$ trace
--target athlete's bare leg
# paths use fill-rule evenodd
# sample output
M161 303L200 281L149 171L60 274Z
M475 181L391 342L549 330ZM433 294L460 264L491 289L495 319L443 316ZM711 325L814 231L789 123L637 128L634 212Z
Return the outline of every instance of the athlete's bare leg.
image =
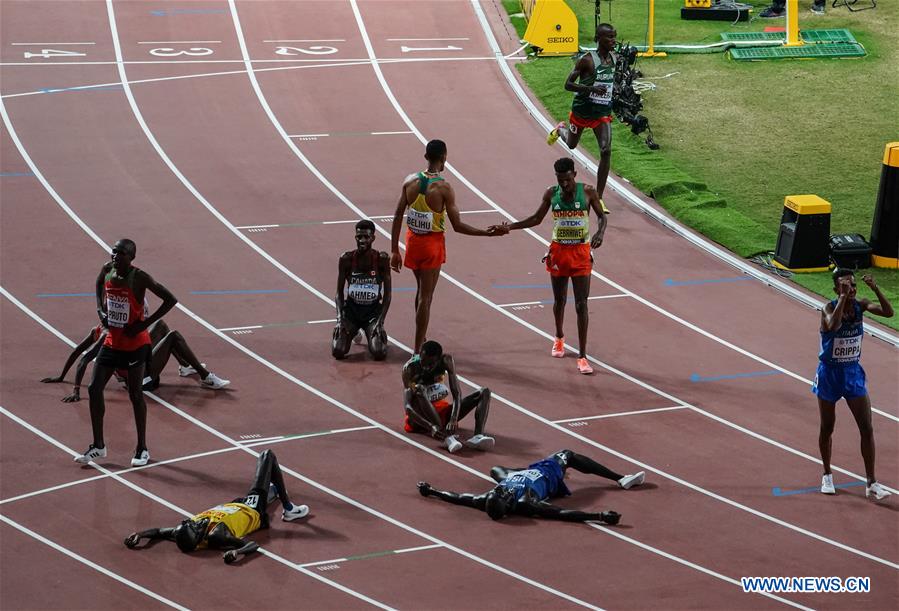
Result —
M128 374L127 381L129 397L132 404L134 415L137 437L136 455L147 449L146 440L146 422L147 410L142 387L145 371L146 373L146 363L144 361L136 366L129 369Z
M574 296L577 320L579 347L579 358L585 358L589 315L588 310L588 300L590 289L591 274L583 276L571 277Z
M489 414L489 409L491 394L490 390L485 387L463 398L461 402L459 416L460 421L469 413L473 410L475 411L475 424L474 435L480 435L484 434L486 422Z
M818 442L825 476L831 474L832 439L835 423L835 403L823 400L819 396L818 401L820 420L819 437Z
M104 448L105 444L103 432L103 423L105 412L104 390L115 369L95 362L92 374L92 378L88 389L91 421L93 436L93 445L97 448Z
M416 416L430 426L436 427L436 432L434 436L437 439L445 439L445 434L443 428L443 424L436 410L431 402L417 389L414 391L407 388L404 392L406 401L409 405ZM417 422L418 426L422 426L422 422Z
M336 359L341 360L347 355L351 347L351 343L355 333L351 335L345 324L338 324L333 331L331 344L332 352L332 356Z
M429 323L430 311L433 295L438 279L439 281L440 268L435 269L419 270L413 270L417 284L417 290L415 299L416 313L416 329L414 351L415 355L419 353L422 345L426 339L426 335Z
M171 331L153 347L150 369L148 373L154 380L158 378L165 366L170 356L180 357L178 360L190 365L196 370L201 379L205 379L209 375L209 371L203 367L199 360L192 351L179 331Z
M386 359L387 353L387 346L388 344L386 331L377 325L377 319L365 328L365 333L367 341L368 349L373 358L378 361Z
M565 126L557 128L557 132L559 135L561 140L565 143L568 148L572 150L577 147L582 133L578 127L570 123L567 127Z
M600 152L600 158L597 170L597 183L596 188L598 196L602 199L610 169L611 151L611 123L604 122L594 129L594 133L596 136Z
M151 340L151 344L154 348L164 337L170 333L170 329L164 320L159 320L148 328ZM173 351L172 355L181 366L186 366L190 364L177 353Z
M563 328L565 306L567 302L568 276L550 276L554 300L553 309L556 331L556 337L560 338L564 337Z
M869 396L867 395L846 400L859 428L861 452L864 463L868 486L876 481L875 470L875 446L872 421L870 401Z

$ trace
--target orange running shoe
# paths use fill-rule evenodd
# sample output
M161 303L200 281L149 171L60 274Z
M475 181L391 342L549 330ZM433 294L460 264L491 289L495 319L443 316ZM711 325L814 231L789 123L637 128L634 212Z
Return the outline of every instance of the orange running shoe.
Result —
M551 356L557 358L563 358L565 351L564 342L564 338L555 338L553 344L551 352Z
M583 374L588 375L593 373L593 369L588 362L586 358L578 358L577 365L579 373Z

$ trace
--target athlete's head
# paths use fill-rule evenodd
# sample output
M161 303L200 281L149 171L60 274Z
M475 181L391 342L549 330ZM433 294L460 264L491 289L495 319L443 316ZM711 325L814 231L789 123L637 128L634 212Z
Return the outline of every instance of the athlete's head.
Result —
M428 142L426 146L425 158L430 164L438 164L438 171L442 171L447 157L447 149L446 144L441 140L435 139Z
M367 251L371 246L375 238L375 225L371 220L363 219L358 222L355 226L355 237L357 245L357 249L361 252Z
M597 26L595 33L595 40L599 49L606 51L610 51L614 49L616 42L617 33L615 29L611 24L606 23L602 23Z
M494 520L499 520L513 511L515 504L515 497L514 492L502 486L497 486L486 494L485 511L490 518Z
M856 281L853 270L845 268L838 268L833 271L832 277L833 279L834 291L837 295L841 295L841 285L845 285L847 290L848 297L853 300L856 295Z
M199 521L195 521L191 519L184 520L174 531L174 540L179 549L184 553L188 553L194 551L204 538L209 522L208 517Z
M117 241L113 247L111 254L112 261L115 268L119 271L127 271L131 263L136 256L136 245L134 241L125 238Z
M420 355L420 360L422 368L426 370L431 370L436 366L443 355L443 350L441 344L432 340L428 340L422 345Z
M569 157L563 157L554 162L554 168L558 184L564 193L569 194L573 192L576 186L575 178L577 173L575 167L573 159Z

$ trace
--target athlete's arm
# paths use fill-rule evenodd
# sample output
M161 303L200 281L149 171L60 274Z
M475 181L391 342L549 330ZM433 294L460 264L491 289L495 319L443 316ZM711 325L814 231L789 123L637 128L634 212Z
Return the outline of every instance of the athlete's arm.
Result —
M149 539L151 540L162 539L170 541L174 541L174 527L168 528L154 528L130 534L124 541L124 545L133 549L139 544L142 539Z
M870 300L864 299L859 300L863 312L866 311L876 315L888 318L894 316L894 311L890 303L886 297L881 291L873 277L866 273L862 278L865 283L875 294L879 301L879 305L874 305Z
M591 239L591 248L595 249L601 246L607 225L607 219L602 207L599 196L595 188L591 185L584 185L585 192L588 198L589 204L597 216L597 230Z
M566 79L565 90L577 93L588 93L595 90L594 86L579 84L578 80L589 77L595 70L591 54L586 52L578 61Z
M841 327L843 314L848 298L849 284L841 279L838 286L839 296L836 305L832 307L830 303L826 304L822 311L821 326L821 331L826 332L833 332Z
M598 521L614 524L620 519L620 515L614 512L587 512L576 510L564 509L547 502L524 498L515 505L515 513L520 515L571 522Z
M107 311L107 305L105 299L105 277L112 267L112 262L107 262L102 268L96 280L95 289L97 305L97 311L100 322L104 328L108 328Z
M467 224L463 221L456 205L454 191L448 183L437 183L442 195L446 214L455 232L465 235L478 236L488 236L501 235L508 232L498 228L503 226L496 226L486 229L480 229Z
M450 491L442 491L434 488L426 482L419 482L417 486L421 495L426 497L433 496L448 503L465 506L481 510L484 510L486 503L486 494L477 495L473 495L469 493L458 493Z
M224 523L219 523L209 532L206 538L209 548L213 549L236 550L242 549L243 547L247 546L247 542L240 538L236 537Z
M125 330L125 336L132 337L146 329L158 320L164 317L178 302L177 298L165 287L156 281L148 274L142 270L138 270L138 272L135 276L136 295L140 295L147 289L162 300L160 306L146 319L129 323ZM141 286L145 290L139 290Z
M455 370L453 357L446 353L443 357L444 364L449 378L449 387L453 398L451 412L445 428L447 434L451 435L456 432L461 404L461 391Z
M407 178L404 182L398 202L396 207L391 230L391 253L390 266L395 272L400 272L402 267L402 257L399 251L399 239L402 226L403 215L407 206L406 190L415 176Z
M380 252L378 257L379 273L382 283L382 292L381 313L378 322L378 326L382 328L391 303L392 293L392 279L390 273L390 260L389 255L385 252Z
M75 383L72 393L64 397L61 401L68 403L80 401L80 387L88 364L95 359L102 347L106 337L105 331L91 347L80 359L76 368Z
M92 328L88 335L72 350L65 363L60 374L55 377L46 377L41 380L42 383L58 383L63 381L66 374L76 360L84 351L88 349L94 341L93 334L94 329Z
M249 554L257 551L260 547L256 542L250 541L239 548L227 551L223 554L223 559L226 564L231 564L237 561L240 556Z
M508 225L509 230L522 229L532 227L540 224L545 217L549 209L551 202L553 188L549 187L545 192L540 205L534 214L526 218Z
M335 303L338 327L342 324L343 314L345 306L345 299L344 294L346 283L346 278L350 263L346 253L339 258L338 269L337 290L335 298Z

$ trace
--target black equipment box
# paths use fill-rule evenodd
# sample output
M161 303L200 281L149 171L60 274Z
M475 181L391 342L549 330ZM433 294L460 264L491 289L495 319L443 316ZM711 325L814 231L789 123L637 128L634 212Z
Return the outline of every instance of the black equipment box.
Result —
M727 4L714 4L709 8L691 7L686 6L681 8L681 19L688 20L712 20L738 22L746 22L750 21L750 15L751 5L737 2L732 2Z
M829 242L831 255L831 258L838 267L852 269L861 269L871 267L871 260L872 248L860 234L845 234L841 235L832 235Z

